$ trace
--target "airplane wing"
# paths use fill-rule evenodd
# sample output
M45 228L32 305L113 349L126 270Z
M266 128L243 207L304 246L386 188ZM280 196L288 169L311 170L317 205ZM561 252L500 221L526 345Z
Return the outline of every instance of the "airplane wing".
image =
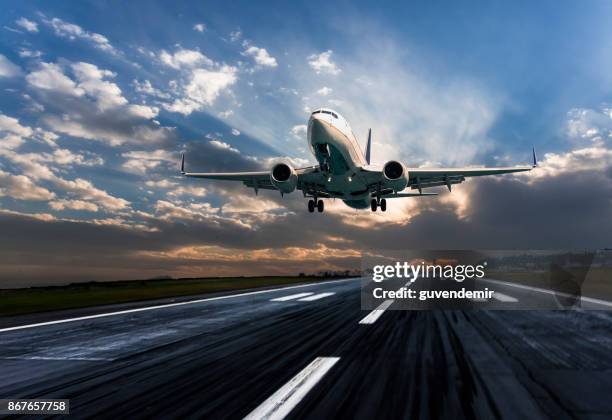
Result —
M462 183L467 177L473 177L504 174L528 171L533 170L533 166L519 166L515 167L481 168L439 168L434 169L420 168L416 168L408 169L409 173L409 185L411 189L417 189L421 192L423 188L442 186L446 186L450 191L451 185Z
M271 183L270 176L270 171L239 172L211 173L184 172L184 157L183 155L181 163L181 173L187 177L217 180L237 181L242 182L246 187L254 188L256 192L260 189L276 190L277 188ZM298 176L298 183L297 188L306 191L312 183L315 189L321 177L317 167L311 167L301 168L295 169ZM325 194L320 196L326 196Z
M469 167L463 168L408 168L409 179L407 187L419 190L419 194L414 195L427 195L421 191L426 188L445 186L451 191L451 185L464 182L466 178L473 177L504 174L529 171L537 166L536 154L534 148L533 153L533 164L529 166L501 167L489 168L484 167L478 168ZM381 170L371 170L363 167L362 171L366 172L370 183L370 187L372 191L379 191L382 197L389 198L402 196L385 187L384 177Z

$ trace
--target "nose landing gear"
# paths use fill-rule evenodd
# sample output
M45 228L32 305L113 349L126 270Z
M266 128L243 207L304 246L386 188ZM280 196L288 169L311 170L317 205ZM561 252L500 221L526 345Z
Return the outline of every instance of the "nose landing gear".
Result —
M371 209L374 213L376 211L379 206L381 210L381 211L385 212L386 210L386 199L372 198L371 203Z

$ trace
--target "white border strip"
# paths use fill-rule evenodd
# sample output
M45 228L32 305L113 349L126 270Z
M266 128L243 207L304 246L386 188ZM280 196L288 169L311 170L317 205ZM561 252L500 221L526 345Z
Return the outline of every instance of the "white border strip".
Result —
M484 278L479 280L507 286L512 287L529 290L552 295L556 295L566 297L576 297L571 295L567 294L546 289L523 285L511 283L509 282L491 279ZM598 299L581 296L581 302L587 302L592 303L612 308L612 302L607 301Z
M318 357L279 389L248 415L245 418L245 420L280 420L285 418L291 411L340 359L339 357Z
M386 300L362 319L359 322L359 324L373 324L385 311L389 307L394 303L394 299L389 299L391 300Z
M285 290L323 285L356 280L360 280L360 278L345 279L291 286L241 293L237 294L206 298L189 301L144 307L114 312L91 315L45 322L17 326L0 329L0 333L5 332L24 329L33 328L41 326L51 325L98 318L126 314L179 306L189 305L204 302L228 299L238 297L268 293Z

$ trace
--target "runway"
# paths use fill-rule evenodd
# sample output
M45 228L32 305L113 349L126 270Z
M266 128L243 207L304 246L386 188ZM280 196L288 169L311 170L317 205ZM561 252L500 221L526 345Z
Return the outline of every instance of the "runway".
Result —
M127 305L0 320L0 398L68 398L72 415L77 418L146 418L159 415L165 418L357 418L610 418L612 409L612 312L603 311L438 311L393 311L393 301L373 311L361 311L361 280L346 280L179 300ZM497 283L496 307L509 309L523 301L551 298L546 293Z

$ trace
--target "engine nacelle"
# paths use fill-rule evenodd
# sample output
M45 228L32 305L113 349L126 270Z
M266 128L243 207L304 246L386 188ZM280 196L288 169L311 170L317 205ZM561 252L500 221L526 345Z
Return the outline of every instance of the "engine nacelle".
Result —
M386 163L383 168L383 175L387 181L386 185L387 185L396 191L400 191L404 189L408 185L409 175L406 166L401 163L393 160Z
M293 167L286 163L278 163L272 167L270 176L271 182L275 187L283 193L289 193L293 192L296 188L297 184L297 174Z

